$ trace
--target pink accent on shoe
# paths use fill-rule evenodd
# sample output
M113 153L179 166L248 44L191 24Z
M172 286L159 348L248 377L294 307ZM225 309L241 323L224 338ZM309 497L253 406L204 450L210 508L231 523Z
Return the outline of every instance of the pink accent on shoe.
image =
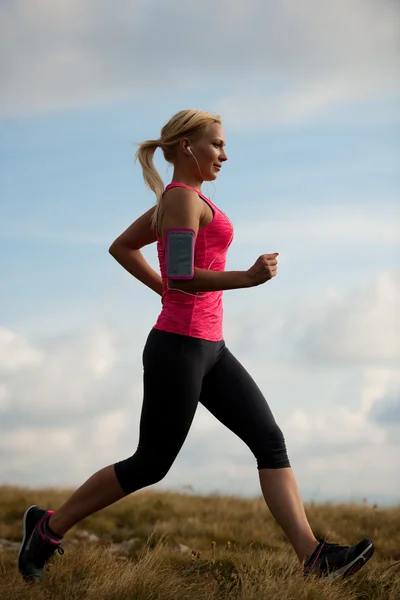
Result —
M325 544L325 542L323 542L320 544L320 548L314 560L313 564L308 566L304 567L305 570L309 570L313 569L320 555Z
M44 541L49 542L53 544L58 546L60 545L62 541L61 539L57 540L49 536L44 534L43 529L43 525L44 521L50 517L54 512L55 511L49 510L46 513L39 522L38 525L38 530L40 535L43 540Z

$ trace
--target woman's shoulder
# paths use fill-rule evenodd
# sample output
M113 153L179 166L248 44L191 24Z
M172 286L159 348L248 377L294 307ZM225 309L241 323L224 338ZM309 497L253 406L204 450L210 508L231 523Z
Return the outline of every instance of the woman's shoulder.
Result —
M194 212L201 215L203 211L203 203L196 190L178 186L174 186L164 191L161 204L163 214L167 211L171 214L193 213Z

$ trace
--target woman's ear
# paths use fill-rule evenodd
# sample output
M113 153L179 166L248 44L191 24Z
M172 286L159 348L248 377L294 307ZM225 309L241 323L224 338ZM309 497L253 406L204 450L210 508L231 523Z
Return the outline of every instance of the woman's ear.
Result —
M180 141L180 148L181 150L184 154L189 156L191 154L190 149L190 142L188 138L182 138Z

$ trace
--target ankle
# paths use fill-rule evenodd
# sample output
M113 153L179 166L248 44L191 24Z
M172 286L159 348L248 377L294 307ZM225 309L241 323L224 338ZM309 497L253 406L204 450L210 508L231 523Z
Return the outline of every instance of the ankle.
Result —
M60 531L60 530L57 523L57 519L55 518L54 517L54 513L52 513L46 522L47 528L49 531L51 535L52 533L55 537L62 538L64 534L64 532Z
M319 545L319 541L315 539L316 540L310 540L302 545L301 551L298 553L298 557L301 564L302 564L309 558L310 558L318 546Z
M311 541L305 546L305 553L307 557L311 556L316 549L319 545L319 541L315 539Z

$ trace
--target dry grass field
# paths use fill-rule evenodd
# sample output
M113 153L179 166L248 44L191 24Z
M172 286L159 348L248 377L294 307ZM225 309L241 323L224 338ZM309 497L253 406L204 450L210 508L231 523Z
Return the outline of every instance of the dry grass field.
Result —
M376 547L375 554L366 566L352 578L344 581L330 581L313 578L303 578L294 553L261 499L244 499L220 495L202 496L146 490L138 492L78 524L64 539L65 555L56 555L47 569L44 583L27 585L20 577L16 568L18 544L21 538L21 519L26 508L34 503L44 508L57 508L70 492L62 490L36 490L0 487L0 600L246 600L400 600L400 508L385 508L363 505L308 504L306 510L316 536L327 536L330 541L353 544L363 537L372 537Z

